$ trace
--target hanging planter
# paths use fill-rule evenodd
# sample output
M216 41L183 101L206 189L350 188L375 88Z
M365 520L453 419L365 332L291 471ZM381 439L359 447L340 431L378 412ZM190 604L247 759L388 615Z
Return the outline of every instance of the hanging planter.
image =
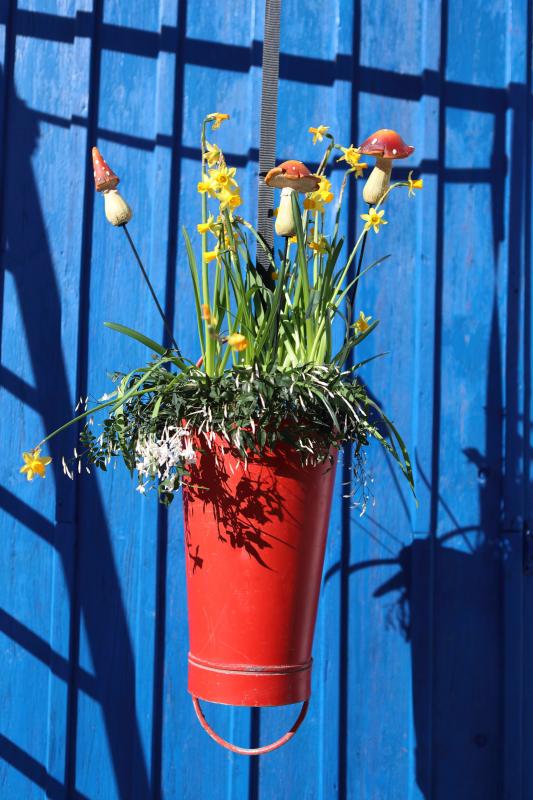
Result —
M210 443L205 438L184 487L185 540L190 641L188 686L200 721L213 738L236 752L251 752L222 741L206 723L197 700L254 707L304 703L302 722L311 692L311 653L336 465L336 450L320 465L302 465L298 452L280 443L272 451L249 457L246 467L228 443L216 436ZM265 753L289 739L285 735L283 741L256 750Z
M266 753L290 740L303 720L310 697L313 637L338 451L350 442L353 456L352 500L364 514L368 497L364 452L371 439L377 441L397 463L412 489L413 480L408 453L396 428L368 392L358 373L367 361L357 361L356 350L379 323L356 306L360 279L383 258L362 269L364 246L370 232L379 233L386 223L383 204L392 190L407 186L410 196L423 185L421 180L390 182L392 159L406 156L397 134L383 130L365 150L378 158L380 177L372 182L373 206L362 216L364 224L354 245L348 248L339 226L343 196L350 177L359 178L365 170L359 149L337 144L325 125L310 129L315 143L328 142L316 174L299 161L285 161L265 175L266 184L283 190L277 231L283 235L283 246L277 257L250 223L237 213L242 201L235 168L228 167L221 149L207 140L207 129L217 130L228 114L208 114L202 125L202 168L197 188L201 196L201 221L196 225L202 247L196 247L184 230L192 302L196 311L199 351L188 358L181 351L127 227L133 212L117 190L118 178L95 147L93 154L95 186L104 197L107 220L122 229L163 321L168 342L166 346L118 322L105 325L147 346L153 355L148 364L126 374L116 373L114 389L92 408L86 408L24 455L26 478L44 477L50 458L41 454L44 443L73 423L85 422L73 459L62 459L65 473L74 479L83 466L106 469L112 458L121 456L143 495L153 488L167 505L183 487L190 642L189 689L201 725L219 743L239 753ZM274 743L251 751L223 741L210 727L199 704L203 701L255 707L303 703L292 729ZM338 197L338 209L328 233L326 209L335 197L324 170L336 149L347 168ZM252 256L256 243L271 269L270 275ZM103 411L107 414L101 427L86 420ZM383 194L373 201L379 183Z

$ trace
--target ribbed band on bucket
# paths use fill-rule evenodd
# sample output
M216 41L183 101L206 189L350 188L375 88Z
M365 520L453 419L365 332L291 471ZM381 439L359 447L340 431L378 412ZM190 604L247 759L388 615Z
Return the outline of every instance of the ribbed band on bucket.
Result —
M218 663L200 659L189 652L188 689L191 694L204 700L223 704L255 707L284 705L301 702L309 698L311 693L311 676L312 658L307 663L291 665L259 665Z

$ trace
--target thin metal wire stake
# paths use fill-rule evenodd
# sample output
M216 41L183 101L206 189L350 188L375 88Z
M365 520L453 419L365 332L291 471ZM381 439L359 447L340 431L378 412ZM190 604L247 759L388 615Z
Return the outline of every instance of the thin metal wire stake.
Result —
M173 334L170 326L166 318L163 310L159 302L150 280L129 232L126 224L119 227L122 227L125 233L138 265L147 284L153 299L156 305L164 324L165 329L177 353L181 358L181 353Z

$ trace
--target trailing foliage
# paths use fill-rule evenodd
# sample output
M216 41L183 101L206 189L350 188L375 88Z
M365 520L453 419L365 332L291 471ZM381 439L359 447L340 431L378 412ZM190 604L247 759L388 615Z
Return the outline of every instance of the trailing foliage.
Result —
M213 377L194 367L178 372L168 370L168 357L160 359L143 372L117 377L119 385L115 407L124 398L103 423L103 430L96 436L91 425L86 424L81 437L85 450L79 457L104 470L113 456L122 455L126 466L133 472L138 466L143 442L165 442L167 431L179 428L185 437L203 435L207 441L216 434L227 441L243 461L266 449L273 449L278 442L286 442L300 452L303 462L320 463L329 457L331 447L340 448L348 442L353 442L358 471L362 465L360 453L373 437L394 456L408 480L412 484L411 468L406 449L395 428L368 396L364 386L353 374L353 370L341 371L337 366L304 365L287 372L278 368L264 374L258 367L239 366ZM158 491L165 502L169 502L187 471L187 464L182 459L168 475L154 474Z

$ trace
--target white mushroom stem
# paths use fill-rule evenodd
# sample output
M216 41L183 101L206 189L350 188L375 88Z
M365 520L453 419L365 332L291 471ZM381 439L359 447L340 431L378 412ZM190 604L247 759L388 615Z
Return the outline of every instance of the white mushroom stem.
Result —
M116 189L111 189L103 192L105 205L105 214L108 221L115 226L120 226L129 222L132 217L132 210L128 204Z
M288 188L283 188L281 192L281 197L278 212L275 223L275 230L278 235L288 237L295 235L296 231L293 215L292 202L291 197L295 190Z
M378 157L374 168L370 174L363 190L363 200L371 206L374 206L380 199L389 186L393 160Z

